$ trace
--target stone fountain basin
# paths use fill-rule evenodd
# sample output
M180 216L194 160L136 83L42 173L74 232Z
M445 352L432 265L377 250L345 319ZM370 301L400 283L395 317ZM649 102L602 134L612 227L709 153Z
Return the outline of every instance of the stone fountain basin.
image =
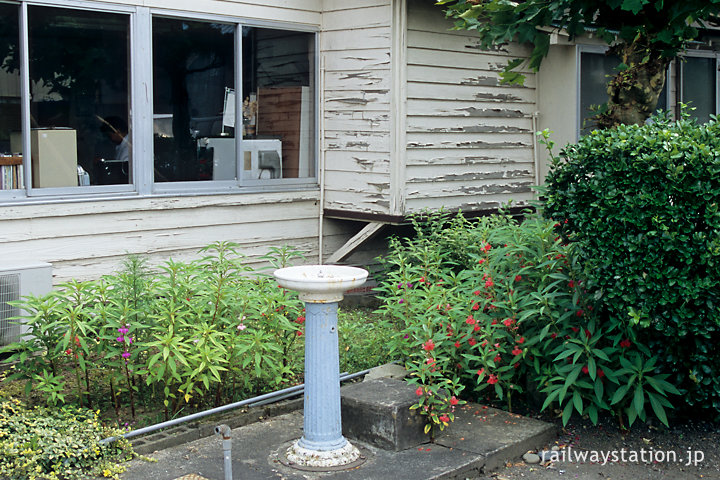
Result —
M283 268L275 271L274 275L280 286L292 290L300 292L302 301L331 302L341 300L344 292L364 284L369 273L362 268L334 265L306 265Z

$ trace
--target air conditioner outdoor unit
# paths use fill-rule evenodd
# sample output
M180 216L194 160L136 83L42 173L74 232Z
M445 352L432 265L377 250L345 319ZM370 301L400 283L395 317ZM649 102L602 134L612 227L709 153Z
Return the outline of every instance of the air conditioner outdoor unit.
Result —
M0 263L0 346L4 346L20 339L26 332L28 328L11 318L26 314L16 306L12 306L8 302L21 299L24 295L42 295L50 292L52 285L52 266L48 263L37 262L29 264L15 265Z

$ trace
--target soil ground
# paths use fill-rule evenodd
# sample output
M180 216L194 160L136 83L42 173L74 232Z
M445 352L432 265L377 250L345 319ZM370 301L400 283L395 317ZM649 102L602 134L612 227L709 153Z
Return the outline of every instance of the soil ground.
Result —
M597 426L584 419L573 419L564 429L559 419L549 419L543 416L543 420L557 422L560 434L556 442L545 446L543 450L550 451L553 446L559 447L557 458L540 464L528 464L524 462L509 464L503 469L476 478L475 480L516 480L520 479L559 480L571 479L592 480L709 479L720 480L720 425L709 421L699 420L678 420L668 428L662 425L656 427L638 423L628 432L620 429L614 418L602 418Z

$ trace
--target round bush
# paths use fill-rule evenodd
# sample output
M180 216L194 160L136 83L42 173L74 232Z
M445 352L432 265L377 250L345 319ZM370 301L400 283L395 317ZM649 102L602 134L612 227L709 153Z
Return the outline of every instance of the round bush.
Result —
M578 247L596 296L606 315L638 327L661 360L660 367L674 374L676 382L688 392L685 398L689 404L713 408L720 413L720 351L714 347L720 338L720 125L715 121L701 125L685 116L676 122L661 114L646 125L621 126L610 130L594 131L563 151L562 158L554 159L547 181L545 215L555 220L563 236Z

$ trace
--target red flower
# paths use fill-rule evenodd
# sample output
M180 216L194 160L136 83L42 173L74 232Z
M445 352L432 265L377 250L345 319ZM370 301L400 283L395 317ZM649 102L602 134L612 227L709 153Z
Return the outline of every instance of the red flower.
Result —
M480 309L479 304L475 303L473 303L472 308L473 311L476 311Z
M557 333L552 333L551 336L552 339L556 339L557 337Z
M496 375L495 374L491 374L488 379L487 382L489 384L496 384L498 381L498 379Z
M489 279L485 281L485 288L489 288L495 285L492 279L490 277Z
M498 354L494 357L493 361L496 363L501 361L501 356L502 355Z
M631 343L629 339L623 339L620 343L620 347L623 348L629 348L631 345Z
M592 337L592 333L588 330L590 329L585 329L585 333L587 338L590 339Z
M461 345L459 341L456 341L454 344L454 345L456 348L460 348L461 346Z
M297 331L297 336L302 336L303 334L303 332L301 331Z
M431 351L434 350L435 344L434 346L434 342L430 339L423 344L423 349L427 351Z
M472 315L469 315L466 320L466 324L472 325L476 323L476 322Z
M480 259L478 263L481 265L482 264L487 260L485 259Z
M483 341L481 345L482 348L483 346L483 348L487 346L488 342L487 341Z
M579 328L577 327L571 327L571 328L575 333L579 332Z
M598 367L597 372L598 377L602 378L606 376L605 375L604 371L600 368L599 369Z
M474 291L473 294L477 296L481 294L482 293L478 290Z
M476 325L473 327L473 331L476 332L480 331L481 329L482 328L478 325Z
M515 278L515 282L520 282L522 279L521 275L516 275Z
M583 315L584 311L581 309L579 309L578 311L577 309L576 316L581 317Z
M570 280L568 286L569 284L569 288L571 288L571 289L575 287L575 282L574 280Z
M477 375L480 376L484 374L484 368L480 368L482 369L477 370Z
M423 391L422 387L419 386L416 390L415 392L417 396L422 396L424 392Z
M450 405L453 406L458 405L459 401L455 396L452 396L450 399Z
M491 325L497 325L497 319L493 319L491 323Z
M439 420L445 423L447 423L451 420L450 419L447 415L444 414L439 417Z
M296 323L300 324L304 322L305 321L305 317L303 316L298 316L296 320Z
M492 248L490 244L486 244L483 248L484 253L485 252L488 252Z
M509 318L505 320L504 319L503 323L506 327L510 327L515 321L512 319Z
M474 346L477 342L475 338L471 338L468 340L468 344L471 346Z
M420 283L425 283L425 278L423 275L419 280Z
M517 346L515 346L511 353L515 356L522 354L522 350Z
M517 340L517 343L521 344L524 343L525 340L524 337L521 337L521 338Z
M587 374L589 373L589 369L588 366L583 366L582 369L582 373Z

